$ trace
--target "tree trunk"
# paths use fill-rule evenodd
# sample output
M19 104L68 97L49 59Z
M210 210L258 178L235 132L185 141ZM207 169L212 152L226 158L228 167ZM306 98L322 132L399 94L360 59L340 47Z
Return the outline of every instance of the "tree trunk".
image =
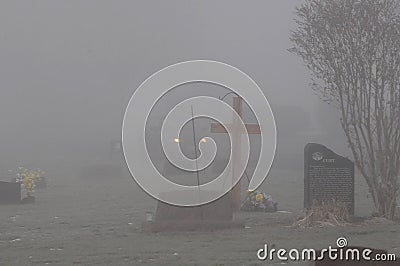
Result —
M372 190L370 191L375 191L376 195L373 195L374 204L375 206L375 210L376 214L380 217L384 217L388 219L393 220L395 216L396 203L397 197L396 193L393 193L393 191L389 191L383 187L379 187Z

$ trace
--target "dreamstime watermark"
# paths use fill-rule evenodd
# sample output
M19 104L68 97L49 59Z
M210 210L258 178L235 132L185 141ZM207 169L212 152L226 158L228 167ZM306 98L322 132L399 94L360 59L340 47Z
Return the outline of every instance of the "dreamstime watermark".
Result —
M178 139L182 127L189 121L195 118L202 117L210 118L217 121L224 126L232 143L232 129L227 125L231 123L232 117L235 121L239 121L237 129L243 134L241 143L239 160L235 162L237 171L232 171L232 155L239 152L232 149L232 145L229 161L223 172L215 179L210 182L196 186L187 186L174 183L163 176L154 165L148 153L146 143L146 123L153 107L161 97L174 88L187 83L200 82L216 84L227 88L240 97L248 104L257 119L261 133L261 146L259 159L249 185L249 189L256 189L265 179L273 162L276 146L276 127L272 111L266 98L256 83L247 75L235 67L220 62L205 60L194 60L171 65L157 72L144 81L136 90L130 100L123 119L122 140L124 155L129 169L136 182L149 194L159 200L171 204L181 206L195 206L205 204L217 199L230 191L240 179L244 172L248 162L250 150L250 143L245 124L231 106L219 99L206 96L193 97L185 100L173 107L164 120L160 134L164 152L168 160L174 165L182 170L194 172L204 169L212 163L216 155L217 147L212 138L206 136L198 143L200 154L197 159L191 159L185 156L180 149L179 141L171 141Z
M339 237L336 242L336 247L330 246L319 251L312 249L305 249L301 250L297 249L292 249L288 250L283 248L279 249L273 248L270 249L266 243L263 248L258 250L257 254L257 258L263 261L268 260L272 261L276 259L283 261L321 261L325 259L335 261L396 261L396 254L382 253L373 254L373 250L366 248L347 247L348 245L347 239L343 237Z

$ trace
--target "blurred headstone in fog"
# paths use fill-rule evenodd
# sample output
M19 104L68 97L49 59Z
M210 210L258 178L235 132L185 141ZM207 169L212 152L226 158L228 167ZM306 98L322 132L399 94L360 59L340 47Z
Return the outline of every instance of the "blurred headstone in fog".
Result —
M278 169L293 170L301 170L303 163L302 157L305 140L321 133L319 132L311 132L310 123L310 115L301 107L280 105L282 106L273 106L274 113L277 129L277 147L273 167Z
M118 140L119 141L111 141L110 146L109 156L110 160L112 160L117 157L119 159L121 159L123 153L122 142Z
M81 178L86 179L112 179L119 178L123 176L127 175L127 171L122 149L122 145L121 141L117 140L118 141L111 141L108 152L108 157L106 153L99 156L99 159L91 161L86 161L84 165L81 168L80 174Z
M123 164L121 163L120 165L108 162L100 162L98 163L94 163L82 166L81 171L81 177L84 179L109 179L120 178L123 174Z
M334 200L342 202L346 204L349 212L349 214L354 214L354 209L355 205L354 200L354 163L350 160L335 153L323 145L314 143L308 143L304 149L304 208L310 208L314 201L325 201Z

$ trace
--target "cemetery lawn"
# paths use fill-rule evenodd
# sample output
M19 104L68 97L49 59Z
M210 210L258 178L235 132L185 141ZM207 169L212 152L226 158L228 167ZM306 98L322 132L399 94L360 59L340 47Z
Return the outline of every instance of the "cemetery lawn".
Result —
M301 171L272 171L263 186L265 192L272 195L279 203L278 208L291 213L235 213L235 219L246 221L246 229L224 230L209 232L178 232L146 233L141 231L141 224L144 220L146 211L154 211L156 204L154 200L148 196L129 177L119 177L112 180L101 180L92 183L88 180L60 178L50 179L48 188L36 191L36 203L24 205L0 205L0 265L211 265L263 265L272 264L281 265L280 261L271 262L267 261L261 262L257 260L256 252L266 244L273 245L277 248L325 248L330 245L334 246L338 237L346 237L350 245L358 245L376 248L383 248L400 255L400 224L371 224L367 226L355 226L301 229L289 227L301 212L303 204L303 175ZM360 176L356 174L356 216L368 216L371 212L371 201L367 196L367 188ZM299 263L285 262L290 265L308 265L308 263Z

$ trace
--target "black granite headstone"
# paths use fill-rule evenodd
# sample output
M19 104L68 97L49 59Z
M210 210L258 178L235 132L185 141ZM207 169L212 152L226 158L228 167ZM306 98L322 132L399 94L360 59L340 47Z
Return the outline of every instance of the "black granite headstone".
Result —
M345 203L348 208L349 214L354 215L354 163L350 160L335 153L333 151L322 145L313 143L310 143L305 146L304 153L304 207L309 209L314 201L335 200Z
M21 201L21 185L20 183L12 182L8 182L0 181L0 203L2 204L7 203L5 204L20 203Z

